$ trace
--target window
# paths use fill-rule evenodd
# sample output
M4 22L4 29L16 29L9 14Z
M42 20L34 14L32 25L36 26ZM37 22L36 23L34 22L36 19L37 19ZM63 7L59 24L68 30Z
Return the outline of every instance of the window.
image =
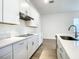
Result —
M79 32L79 18L74 18L74 25L78 26L77 27L77 31Z

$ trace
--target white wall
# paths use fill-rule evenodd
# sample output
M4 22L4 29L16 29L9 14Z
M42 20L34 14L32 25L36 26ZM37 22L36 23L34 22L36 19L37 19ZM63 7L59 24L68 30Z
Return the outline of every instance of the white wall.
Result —
M43 38L48 39L55 39L55 34L58 33L68 33L66 34L71 33L72 33L72 31L70 32L68 31L68 27L73 24L73 18L78 17L79 17L79 12L70 12L66 13L60 13L49 15L44 15L41 17L42 25Z

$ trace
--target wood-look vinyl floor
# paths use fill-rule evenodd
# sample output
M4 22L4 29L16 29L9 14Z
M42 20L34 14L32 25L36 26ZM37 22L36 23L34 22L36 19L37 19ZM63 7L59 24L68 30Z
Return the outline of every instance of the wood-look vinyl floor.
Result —
M43 44L40 46L40 47L32 57L31 59L57 59L56 52L56 40L44 40Z

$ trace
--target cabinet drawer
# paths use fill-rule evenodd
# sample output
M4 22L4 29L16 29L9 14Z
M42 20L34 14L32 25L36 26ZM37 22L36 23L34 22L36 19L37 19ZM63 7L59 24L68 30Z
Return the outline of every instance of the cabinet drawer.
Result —
M26 40L22 40L24 41L20 41L14 44L13 45L14 50L20 49L25 47L26 43Z
M10 52L12 52L12 45L8 46L5 47L0 49L0 56L3 56L9 53Z

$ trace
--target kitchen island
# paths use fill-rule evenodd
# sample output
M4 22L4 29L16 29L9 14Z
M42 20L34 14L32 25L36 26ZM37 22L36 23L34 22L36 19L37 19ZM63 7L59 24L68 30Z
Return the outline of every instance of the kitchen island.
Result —
M57 55L58 59L79 59L79 41L73 40L64 40L59 36L70 36L74 37L71 35L63 34L65 35L61 34L57 34L56 37L57 35ZM78 38L77 37L77 39L78 39Z

